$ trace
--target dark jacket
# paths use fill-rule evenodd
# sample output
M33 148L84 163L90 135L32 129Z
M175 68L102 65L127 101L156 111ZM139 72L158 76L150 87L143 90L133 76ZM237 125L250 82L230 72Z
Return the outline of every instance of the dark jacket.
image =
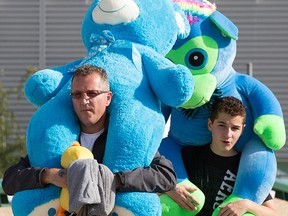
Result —
M118 191L123 192L157 192L162 193L174 189L176 185L176 175L173 169L171 162L157 152L154 158L149 167L142 167L134 169L134 170L116 173L120 180L122 184L118 190ZM45 187L45 185L42 185L40 179L40 174L44 168L36 167L31 167L30 162L28 156L24 158L22 157L18 163L14 165L7 169L5 173L3 178L2 185L4 192L9 195L13 195L17 192L25 190ZM98 138L95 142L92 152L96 160L100 163L102 163L105 149L107 135L107 131L104 131Z

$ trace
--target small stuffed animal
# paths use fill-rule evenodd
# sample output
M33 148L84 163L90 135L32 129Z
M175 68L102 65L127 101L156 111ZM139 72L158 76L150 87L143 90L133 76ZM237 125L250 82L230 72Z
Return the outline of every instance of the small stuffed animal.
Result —
M32 166L45 167L60 167L60 159L62 154L71 142L78 139L80 131L69 94L72 74L77 67L87 64L96 65L107 71L113 96L112 102L109 109L110 119L106 148L104 158L104 164L109 167L112 172L120 172L149 166L161 142L165 126L165 122L161 109L161 102L173 106L180 106L190 98L193 92L193 77L188 69L181 65L175 65L164 57L173 46L177 38L185 38L189 33L190 28L182 10L170 0L142 0L94 0L84 18L82 28L82 38L88 54L83 58L59 67L39 71L30 77L25 86L25 95L32 104L40 106L31 119L27 131L27 148L30 161ZM52 185L44 188L24 191L15 194L12 203L13 212L15 216L38 215L55 215L59 207L60 188ZM116 197L116 204L113 215L131 215L152 216L161 215L161 207L158 196L153 193L118 193Z
M75 142L77 141L73 142L72 146L66 149L62 155L61 160L61 166L66 169L67 169L72 162L79 159L93 159L94 157L91 151L86 148L82 146L77 142ZM67 188L63 188L61 189L60 200L60 205L64 210L69 211L69 192Z
M211 134L207 126L207 121L210 115L211 106L216 97L233 96L241 100L246 105L247 117L246 126L243 134L236 145L237 150L242 152L238 174L233 192L230 197L222 196L217 197L220 205L224 200L224 204L243 198L249 199L260 204L264 201L272 187L276 176L276 161L273 151L281 148L285 143L286 138L285 127L281 107L275 96L264 84L252 77L236 72L232 67L236 52L236 41L238 37L238 29L231 21L217 10L215 5L205 0L173 0L181 6L189 21L191 29L189 37L177 41L167 57L176 64L181 64L189 68L194 77L194 91L190 100L180 108L163 105L162 109L167 119L171 114L171 122L168 137L161 142L160 152L173 162L179 182L188 178L181 157L181 148L188 145L199 146L211 143ZM217 215L219 208L212 214Z
M67 170L67 178L68 188L61 188L60 201L60 208L58 211L57 216L63 216L67 215L67 212L77 212L81 215L89 214L93 215L96 213L100 215L106 215L110 213L114 207L115 201L114 175L104 164L98 164L90 150L80 145L76 140L70 147L65 150L61 158L61 166Z

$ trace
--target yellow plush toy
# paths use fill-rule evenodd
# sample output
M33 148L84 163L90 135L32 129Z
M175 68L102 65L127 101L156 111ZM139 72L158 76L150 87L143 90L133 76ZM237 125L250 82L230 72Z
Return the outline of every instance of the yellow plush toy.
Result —
M63 168L67 169L72 162L78 159L92 159L94 158L92 152L86 148L82 146L80 146L79 142L76 141L71 144L73 145L66 149L62 155L61 160L61 164ZM60 196L60 209L58 212L57 216L63 215L64 212L69 210L69 192L67 188L62 188Z

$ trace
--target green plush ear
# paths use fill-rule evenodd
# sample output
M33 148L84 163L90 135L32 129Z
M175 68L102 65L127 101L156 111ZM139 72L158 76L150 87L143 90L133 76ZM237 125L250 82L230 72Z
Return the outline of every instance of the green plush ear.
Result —
M160 196L160 200L162 208L162 216L193 216L197 214L201 210L203 206L205 201L205 197L202 191L192 183L188 180L185 180L182 182L178 184L186 185L193 188L197 188L197 190L191 193L196 200L201 204L197 205L196 204L197 210L193 211L189 211L182 208L171 198L168 195L164 194Z
M232 194L219 206L224 206L232 202L239 201L237 200L241 200L243 199ZM215 209L212 215L213 216L217 216L221 209L219 207ZM243 216L255 216L255 215L249 212L245 212L247 213L243 214Z
M286 140L286 136L284 120L280 117L275 115L262 115L255 120L254 127L254 132L260 137L267 147L273 150L277 150L281 148L285 145Z

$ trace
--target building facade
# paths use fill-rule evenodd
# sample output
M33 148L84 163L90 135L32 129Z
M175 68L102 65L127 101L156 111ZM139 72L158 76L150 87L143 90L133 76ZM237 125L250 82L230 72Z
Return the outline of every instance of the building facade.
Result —
M1 71L0 81L8 88L13 88L19 86L25 76L27 68L31 66L42 68L47 68L62 65L82 57L87 53L81 40L81 23L86 10L92 1L89 0L0 0L0 73ZM216 3L219 11L223 13L235 23L239 29L238 51L234 64L234 68L241 73L248 73L267 85L274 93L282 105L287 132L288 106L288 14L287 11L288 7L288 0L243 0L239 1L233 0L217 0ZM29 120L36 108L27 102L24 97L20 97L17 95L12 95L9 99L9 105L16 115L17 122L21 133L25 134L26 128ZM278 160L284 160L288 161L288 147L287 143L280 151L276 151Z

